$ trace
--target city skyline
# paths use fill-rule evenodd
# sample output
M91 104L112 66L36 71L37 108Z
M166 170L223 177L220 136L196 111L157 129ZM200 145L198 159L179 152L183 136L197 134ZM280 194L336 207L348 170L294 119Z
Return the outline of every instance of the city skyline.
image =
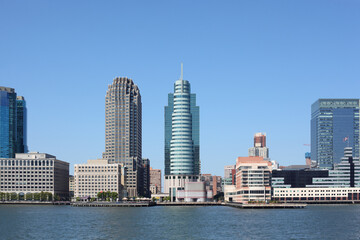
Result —
M133 3L105 5L73 3L71 8L55 3L2 3L0 20L8 24L0 26L5 37L0 40L0 85L14 88L26 98L28 113L28 143L30 151L49 152L70 163L72 171L75 163L84 162L88 159L100 158L104 148L104 96L109 80L116 76L127 76L135 81L141 90L143 103L143 156L150 159L152 167L163 169L163 107L167 101L166 94L172 91L172 81L179 71L180 61L185 63L185 78L190 79L198 97L198 104L201 108L201 150L202 172L223 175L223 165L231 165L238 156L246 156L248 148L252 145L253 134L257 132L267 132L267 145L271 151L271 158L282 165L301 164L305 163L304 154L311 149L303 144L310 144L310 124L311 104L319 98L359 98L359 50L360 33L356 30L360 23L360 17L357 10L360 6L358 2L343 4L333 1L297 3L292 2L230 3L219 5L213 1L206 4L185 2L180 5L168 3L162 5L143 3L142 7ZM122 19L117 17L120 10L123 15Z

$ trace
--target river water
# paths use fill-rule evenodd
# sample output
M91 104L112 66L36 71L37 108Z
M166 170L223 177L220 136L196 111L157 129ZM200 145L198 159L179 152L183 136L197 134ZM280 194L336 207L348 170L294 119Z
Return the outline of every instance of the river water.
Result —
M360 239L360 205L311 205L304 209L240 209L222 206L198 207L164 207L160 206L144 208L93 208L62 206L0 205L0 239Z

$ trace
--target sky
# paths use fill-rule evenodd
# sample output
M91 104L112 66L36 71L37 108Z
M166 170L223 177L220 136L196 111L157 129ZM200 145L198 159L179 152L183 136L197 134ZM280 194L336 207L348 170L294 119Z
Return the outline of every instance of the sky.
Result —
M140 89L143 107L142 132L143 157L150 159L152 168L164 169L164 107L167 103L167 94L173 91L173 84L180 76L180 63L184 62L184 79L190 81L192 92L197 94L197 103L200 108L200 155L202 172L223 176L225 165L235 164L237 156L248 156L248 148L253 146L253 137L256 132L266 132L271 159L278 161L280 165L305 164L304 154L311 149L303 144L310 144L310 116L311 104L320 98L359 98L360 76L360 0L318 0L290 1L286 0L228 1L50 1L10 1L0 0L0 86L15 88L17 94L26 97L28 112L28 145L30 151L46 152L70 163L72 174L74 163L84 163L89 159L101 158L105 143L105 96L108 85L117 77L130 77Z

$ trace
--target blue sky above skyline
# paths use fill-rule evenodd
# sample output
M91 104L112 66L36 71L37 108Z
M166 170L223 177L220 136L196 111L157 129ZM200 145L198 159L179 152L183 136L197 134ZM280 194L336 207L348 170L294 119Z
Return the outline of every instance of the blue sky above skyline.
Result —
M253 145L253 134L266 131L270 157L283 165L304 164L304 153L311 150L302 144L310 144L310 105L319 98L359 98L360 48L360 1L333 1L195 1L108 1L104 2L88 1L0 1L0 85L15 88L17 93L25 97L28 109L28 144L31 151L46 152L72 164L83 163L90 159L100 158L104 150L105 134L105 96L107 87L116 76L129 77L139 86L143 105L143 157L149 158L154 168L164 169L164 107L167 103L167 94L173 91L173 85L180 75L180 63L184 62L184 79L190 80L192 92L197 94L197 104L200 108L200 156L202 163L202 173L223 175L223 165L234 164L237 156L247 156L249 147Z

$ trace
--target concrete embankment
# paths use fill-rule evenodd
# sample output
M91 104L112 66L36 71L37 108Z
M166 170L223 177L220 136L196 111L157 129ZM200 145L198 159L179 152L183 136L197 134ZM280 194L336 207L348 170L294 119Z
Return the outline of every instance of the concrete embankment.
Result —
M34 201L18 200L15 200L11 201L0 201L0 204L17 205L70 205L70 202L68 201L61 201L57 202L47 201Z
M154 206L156 205L152 202L75 202L70 204L72 205L70 206L77 207L149 207Z
M262 204L252 203L248 204L230 203L226 203L225 206L227 206L245 209L266 209L283 208L287 209L292 208L304 208L308 205L307 204L293 203L276 203Z
M155 205L160 206L217 206L222 205L222 203L214 202L160 202Z

